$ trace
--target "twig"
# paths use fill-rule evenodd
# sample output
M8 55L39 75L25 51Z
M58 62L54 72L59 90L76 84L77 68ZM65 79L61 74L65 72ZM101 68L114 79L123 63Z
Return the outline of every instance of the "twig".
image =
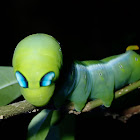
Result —
M5 119L10 117L13 116L29 112L36 111L37 108L26 101L22 101L8 105L0 107L0 119ZM122 96L139 87L140 87L140 81L138 81L125 87L115 92L115 98L118 98ZM102 105L102 101L100 99L96 99L96 100L88 102L85 107L82 111L83 112L87 112L101 105ZM72 113L77 114L77 112L72 110L74 110L74 106L71 102L66 108L69 113L71 112ZM79 112L78 113L79 115Z
M124 110L122 113L113 113L109 111L109 113L107 110L107 113L106 111L104 115L106 116L110 116L114 119L116 119L122 121L124 123L126 123L128 119L135 115L140 113L140 105L136 105L138 106L134 106Z
M135 89L140 87L140 81L137 81L137 82L130 84L127 86L115 92L115 98L118 98L132 91L132 90L136 90ZM94 108L95 108L103 104L101 100L100 99L96 99L96 100L88 102L82 111L83 112L87 112L93 109Z
M135 115L140 113L140 105L136 105L138 106L134 106L127 109L123 111L122 116L121 115L118 119L125 123L126 123L128 119L134 115Z
M6 119L13 116L25 113L32 111L36 109L36 107L32 105L25 100L23 101L22 101L8 105L0 107L0 119Z

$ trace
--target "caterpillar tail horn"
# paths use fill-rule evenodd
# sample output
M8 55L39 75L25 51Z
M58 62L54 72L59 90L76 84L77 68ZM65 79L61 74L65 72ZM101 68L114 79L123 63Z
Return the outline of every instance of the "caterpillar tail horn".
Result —
M131 45L127 47L126 50L126 51L133 50L139 50L139 49L138 45Z

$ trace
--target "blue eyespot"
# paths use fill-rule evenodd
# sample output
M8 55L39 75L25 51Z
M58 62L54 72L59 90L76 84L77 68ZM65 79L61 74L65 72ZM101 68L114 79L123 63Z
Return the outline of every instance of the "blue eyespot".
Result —
M55 77L55 73L54 72L50 72L46 74L41 78L40 82L40 86L48 86L52 83L52 79Z
M17 80L20 86L24 88L28 88L28 83L25 77L18 71L17 71L15 75L16 75Z

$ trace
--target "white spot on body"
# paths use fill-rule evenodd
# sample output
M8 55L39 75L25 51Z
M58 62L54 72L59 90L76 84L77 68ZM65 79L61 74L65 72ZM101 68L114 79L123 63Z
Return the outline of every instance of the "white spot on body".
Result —
M59 48L60 53L61 52L61 48Z
M85 74L85 78L86 80L86 76Z
M139 58L135 57L135 61L138 61L138 59Z
M102 73L100 71L99 76L102 76Z
M120 63L119 67L122 69L123 67Z

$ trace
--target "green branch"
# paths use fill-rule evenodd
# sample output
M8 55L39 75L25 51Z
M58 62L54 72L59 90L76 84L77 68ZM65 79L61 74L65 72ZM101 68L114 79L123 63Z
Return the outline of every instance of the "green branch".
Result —
M134 90L138 88L139 86L140 88L140 81L137 81L137 82L130 84L127 86L115 92L115 99L116 99ZM103 104L101 100L100 99L96 99L96 100L88 102L85 107L82 111L82 112L86 112L92 110L92 109L97 107Z
M0 107L0 119L5 119L10 117L13 116L25 113L30 112L38 111L38 108L37 108L26 101L22 101L8 105ZM140 81L138 81L125 87L115 92L115 98L118 98L132 91L133 90L134 90L139 87L140 87ZM83 112L87 112L101 105L102 105L102 101L100 99L96 99L96 100L88 102L82 111ZM63 107L68 111L66 112L77 114L81 113L79 112L74 111L74 106L71 102L69 105L68 103L68 106Z

